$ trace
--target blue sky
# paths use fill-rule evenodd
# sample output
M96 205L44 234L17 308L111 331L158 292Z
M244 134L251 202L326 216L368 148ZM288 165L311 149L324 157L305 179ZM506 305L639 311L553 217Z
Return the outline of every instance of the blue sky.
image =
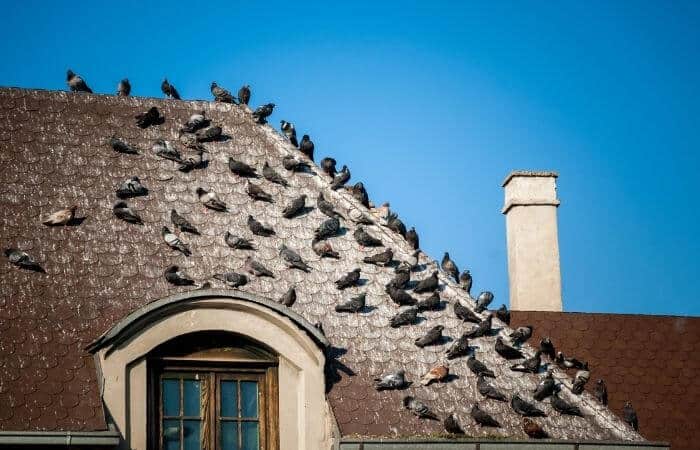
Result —
M374 202L388 201L409 226L416 225L424 250L436 258L448 249L461 268L471 268L477 290L493 290L498 304L508 300L506 244L501 181L511 169L549 169L559 171L559 224L565 311L700 315L700 231L697 201L700 139L700 2L620 2L546 2L348 2L342 5L326 2L298 4L291 2L110 2L108 7L92 2L2 2L0 85L64 90L67 67L84 76L95 92L113 93L120 78L130 78L135 96L160 96L160 81L166 75L186 99L210 99L209 85L212 80L235 91L244 82L253 86L252 104L277 103L271 123L289 119L315 140L318 158L329 155L351 168L354 181L363 180Z

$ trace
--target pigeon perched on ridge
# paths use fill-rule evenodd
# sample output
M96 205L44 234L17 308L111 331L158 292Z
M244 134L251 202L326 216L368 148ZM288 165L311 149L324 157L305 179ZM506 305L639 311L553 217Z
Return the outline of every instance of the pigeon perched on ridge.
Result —
M485 411L480 408L478 403L475 403L472 407L470 414L477 424L482 426L493 427L500 427L500 423Z
M70 207L56 211L51 214L45 218L41 223L48 226L63 226L68 224L74 219L76 211L78 207L77 205L72 205Z
M289 187L289 183L271 167L267 161L265 161L262 172L264 178L273 183L278 184L285 187Z
M285 136L289 139L290 143L295 147L298 147L298 143L296 134L296 130L293 124L284 120L280 120L280 126L281 130Z
M207 151L202 148L195 149L194 155L180 161L180 165L178 168L179 171L187 173L193 170L202 168L206 166L203 154Z
M130 154L139 154L138 150L127 143L121 140L115 136L110 137L110 144L113 150L119 153Z
M369 199L368 194L362 182L357 182L351 189L352 196L364 206L369 209Z
M365 307L366 297L366 293L362 293L354 297L352 297L344 303L339 304L335 306L335 312L346 312L355 313L361 311Z
M548 438L549 436L540 424L531 419L527 417L523 417L523 429L526 434L531 438L535 439L539 439Z
M541 362L541 353L538 349L533 356L520 363L511 366L510 369L514 371L524 372L537 373L539 370Z
M433 311L441 309L441 299L439 293L436 291L426 298L422 300L418 301L416 305L419 311Z
M588 367L587 363L581 361L573 357L566 357L561 351L556 354L555 361L560 368L565 369L569 369L574 368L579 369L583 369Z
M631 402L627 401L624 406L623 411L623 415L625 422L629 424L635 431L639 431L639 427L638 418L637 414L632 405Z
M161 115L157 107L153 106L146 112L140 113L135 116L137 126L143 129L147 128L152 125L156 125L162 123L164 119Z
M454 342L446 352L446 356L448 360L454 359L462 356L466 356L470 350L469 345L469 341L468 337L463 334Z
M403 403L404 407L410 411L415 415L420 418L435 420L439 420L435 413L432 412L426 404L412 396L407 396L403 398Z
M273 203L273 200L271 194L267 193L263 188L249 181L248 182L246 188L246 192L250 198L255 200L264 201L269 203Z
M284 218L290 219L301 213L305 207L306 196L307 195L303 194L298 197L292 200L290 204L283 209L282 214Z
M116 217L121 220L134 224L143 224L142 220L134 210L128 206L126 202L122 201L117 201L113 206L113 212Z
M485 291L480 293L478 297L477 296L475 311L477 313L481 313L486 310L489 305L490 305L494 298L493 292Z
M539 348L543 355L547 356L551 361L554 361L556 357L555 348L549 337L545 337L540 340Z
M191 115L185 124L182 126L181 131L188 133L193 133L202 128L208 125L208 121L206 118L206 114L204 110L199 112Z
M547 415L544 412L535 406L535 405L524 400L516 394L514 394L511 399L511 406L514 411L520 415L526 417L543 417Z
M305 172L311 169L309 164L303 161L300 161L290 155L283 157L282 164L286 170L294 172Z
M590 378L590 371L586 369L580 369L576 374L573 381L571 390L573 394L579 395L583 393L586 384Z
M380 391L385 390L389 390L402 389L408 385L408 383L405 378L405 371L402 369L397 371L383 375L378 378L374 378L374 385L376 390Z
M248 215L247 222L248 227L252 233L259 236L268 237L274 235L275 231L271 227L264 225L260 222L255 219L252 215Z
M388 284L397 289L404 289L406 285L410 281L411 275L411 271L410 266L404 263L400 263L394 270L395 275L393 279Z
M196 190L199 200L204 206L210 209L223 212L227 210L227 206L223 201L219 200L218 196L214 192L210 192L200 187L199 186Z
M363 258L363 262L365 263L374 265L385 266L390 263L393 259L393 252L389 247L385 250L377 254Z
M459 271L455 263L452 261L448 252L445 252L441 262L441 267L443 271L444 271L457 282L459 281Z
M550 399L550 403L555 410L561 414L565 415L569 415L583 417L583 415L580 408L566 401L558 396L555 392Z
M121 80L118 84L117 89L117 95L119 96L128 97L130 94L131 90L131 86L129 80L125 78Z
M399 218L397 214L391 211L388 215L387 227L394 232L405 238L407 231L405 226L403 222Z
M502 337L498 336L496 340L495 345L495 349L497 353L507 360L524 358L524 357L521 351L504 343Z
M167 78L166 78L162 81L161 86L161 90L166 97L172 99L180 100L181 99L179 94L175 87L168 82Z
M343 165L340 172L334 175L331 184L331 189L337 190L344 186L351 178L351 174L347 166Z
M296 291L294 286L292 286L282 296L278 302L288 307L291 307L296 301L297 296Z
M173 233L164 225L161 230L161 235L165 243L171 248L180 252L186 256L190 256L191 252L188 247L178 236Z
M158 156L162 158L180 163L181 161L181 154L170 142L165 140L159 139L154 144L152 147L153 152Z
M432 327L426 334L415 340L415 345L421 348L432 345L439 344L442 342L443 338L442 332L445 326L439 325Z
M534 391L533 398L538 401L541 401L550 396L554 394L556 386L551 370L548 370L545 378L540 381Z
M381 240L372 236L361 226L360 226L354 231L353 236L360 245L364 247L373 247L384 246Z
M309 135L302 135L302 139L299 145L299 150L305 155L312 161L314 160L314 144L311 140Z
M239 103L244 105L248 105L251 97L251 93L250 86L248 85L244 85L239 89L238 93L238 97Z
M222 282L228 287L232 288L236 288L247 284L248 280L246 275L235 272L224 272L226 273L217 274L213 275L213 278Z
M456 317L465 322L481 323L483 319L474 313L469 307L462 305L459 301L455 301L453 305L453 309Z
M165 269L164 274L166 281L174 285L178 286L182 286L193 285L194 281L182 273L177 265L172 265Z
M609 405L608 404L608 394L607 387L603 379L598 379L594 391L594 395L599 402L605 406Z
M176 211L175 209L171 209L170 216L171 221L176 228L183 232L187 232L193 234L199 234L199 232L194 225L193 225Z
M319 256L323 258L324 257L339 259L340 257L339 253L333 250L332 246L328 241L324 240L320 240L314 239L312 242L312 248L315 253Z
M211 82L210 90L216 102L229 103L235 103L235 100L231 93L227 90L218 86L216 82Z
M452 413L444 419L443 424L445 431L450 434L456 435L460 435L464 434L464 431L461 427L454 413Z
M392 301L399 305L415 305L418 301L402 289L397 288L391 284L388 284L385 289Z
M422 377L420 383L425 386L429 385L433 382L438 382L446 380L449 374L449 364L441 364L433 367Z
M212 288L212 284L208 281L206 281L196 290L205 290L210 289Z
M82 92L93 93L93 91L91 90L83 79L83 78L73 72L72 70L68 69L67 74L66 81L71 92Z
M361 269L357 268L352 271L348 273L336 281L335 282L337 289L342 290L357 285L360 278Z
M413 324L416 320L418 311L416 307L410 307L402 311L401 311L392 317L389 322L392 328L397 328L401 326Z
M197 142L209 142L216 141L221 139L223 130L220 126L211 126L204 129L197 130L195 134Z
M258 124L264 124L268 121L266 119L272 114L275 104L273 103L269 103L264 105L260 106L252 113L253 117Z
M314 235L315 239L320 240L329 238L335 236L339 232L340 226L340 221L336 218L329 218L320 224L318 228L315 231Z
M245 163L237 160L229 156L228 164L230 171L237 175L244 177L248 177L257 178L258 176L256 172L256 169Z
M475 356L472 355L467 358L467 366L472 372L478 376L483 376L487 377L496 378L494 372L485 365L481 361L477 360Z
M235 235L227 231L224 236L225 243L231 248L241 250L256 250L251 240Z
M487 317L476 325L475 325L469 330L465 333L471 338L476 338L486 336L491 331L492 323L492 316L488 315Z
M274 274L263 265L257 261L252 258L252 256L248 256L244 263L244 267L247 272L257 277L269 277L274 278Z
M414 227L411 228L411 229L407 231L406 236L406 240L411 246L414 250L418 250L419 248L419 237Z
M469 270L465 270L459 275L459 279L458 281L461 288L467 292L467 294L470 294L471 289L473 281L472 277Z
M508 325L510 324L510 313L504 303L499 309L495 311L495 314L498 319Z
M325 157L320 161L319 165L324 173L332 178L336 175L337 171L336 166L337 163L335 159L330 157Z
M129 179L125 181L117 188L116 192L116 196L121 199L129 198L148 195L148 189L142 185L139 178L134 176Z
M329 217L334 218L343 218L334 208L333 204L327 201L323 195L323 193L319 193L317 201L317 208L324 214Z
M422 280L414 287L413 291L416 293L424 293L431 292L437 289L439 284L438 279L438 272L434 270L430 276Z
M513 345L521 345L532 337L533 327L529 325L526 326L520 327L519 326L516 330L509 334L509 336Z
M507 398L504 394L490 384L486 379L484 375L479 375L477 381L477 388L481 395L485 396L484 397L499 401L506 402Z
M45 271L38 262L37 262L27 253L18 249L12 248L7 248L4 252L10 263L20 268L37 272L45 273Z
M298 253L283 244L279 248L279 254L285 261L290 268L296 268L305 272L309 272L312 268L307 264L306 264Z

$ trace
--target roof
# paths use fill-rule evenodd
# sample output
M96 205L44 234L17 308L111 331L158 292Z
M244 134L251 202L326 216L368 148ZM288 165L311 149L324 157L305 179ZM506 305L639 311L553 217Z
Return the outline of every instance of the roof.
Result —
M255 237L257 259L274 272L276 279L254 278L241 290L275 301L294 284L299 298L291 308L311 323L321 322L331 344L328 398L343 436L403 436L428 435L443 431L440 423L416 419L401 406L401 398L408 393L425 401L440 414L456 412L469 436L524 437L520 419L505 402L481 402L504 426L494 430L477 428L467 415L473 401L481 400L465 358L451 363L452 381L423 387L416 381L436 363L443 361L445 346L418 348L412 342L437 323L445 326L445 334L455 339L471 326L458 320L450 309L423 313L419 325L395 329L388 326L389 319L400 309L384 294L384 286L393 276L391 269L364 264L361 259L377 251L359 246L352 237L357 225L345 219L340 235L330 240L341 259L321 259L310 249L313 232L326 217L315 208L297 219L283 219L280 209L303 192L313 205L320 191L351 219L368 211L346 191L330 191L327 177L315 166L312 174L290 174L280 166L284 154L302 155L271 127L255 124L247 107L202 101L178 101L0 88L0 170L5 178L0 198L2 247L17 247L30 253L46 269L46 275L19 269L6 262L0 264L0 285L5 292L0 299L0 402L13 407L0 409L0 430L97 430L105 428L92 357L83 349L120 320L147 304L188 290L166 283L162 270L174 263L198 283L210 280L213 273L241 269L248 252L233 250L223 243L226 230L252 238L245 223L248 213L276 229L275 237ZM202 110L230 139L206 144L210 161L206 169L182 173L174 169L173 162L157 158L149 148L159 137L176 141L179 128L193 112ZM589 396L576 397L563 393L586 413L585 419L556 414L547 402L540 405L549 415L543 422L553 439L636 440L643 439ZM273 196L276 203L252 202L245 192L246 181L230 173L226 162L231 155L260 169L265 160L291 183L287 188L258 180ZM529 396L540 377L509 371L509 364L493 352L494 337L475 339L476 355L498 374L494 384L505 392ZM129 200L145 223L141 227L117 220L112 213L115 187L134 174L148 187L150 195ZM161 226L168 224L172 207L201 229L201 236L184 235L194 254L188 258L165 247L160 235ZM414 384L406 391L378 392L371 387L373 377L403 367ZM367 230L394 250L396 260L407 260L413 251L403 238L380 225L367 226ZM47 228L38 219L71 204L78 204L78 216L86 219L78 226ZM300 253L313 269L308 273L287 268L277 254L281 242ZM230 206L230 214L204 209L195 193L197 186L213 190ZM337 314L333 306L361 291L366 292L368 308L361 314ZM155 105L166 118L163 124L142 130L135 125L133 116ZM440 293L444 301L473 304L466 294L441 274ZM362 269L362 286L341 292L332 283L357 266ZM106 142L114 133L144 151L139 156L115 153ZM426 277L437 264L422 253L420 271L413 274L414 280ZM503 335L508 329L495 320Z
M512 311L513 325L533 324L535 331L533 337L550 336L557 349L590 363L592 378L587 387L593 389L595 380L602 379L607 383L611 409L620 415L625 402L629 400L637 412L642 433L647 439L670 442L674 450L689 450L697 448L697 441L700 434L700 422L692 412L700 410L700 386L696 381L700 366L700 317L654 316L619 314L608 314Z

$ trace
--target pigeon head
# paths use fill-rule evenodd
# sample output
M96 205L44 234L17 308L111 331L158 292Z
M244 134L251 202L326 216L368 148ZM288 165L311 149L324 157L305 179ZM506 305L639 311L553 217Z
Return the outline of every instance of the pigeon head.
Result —
M119 201L115 203L113 207L115 209L122 208L126 208L128 207L126 202L122 201Z
M403 398L403 403L404 407L408 407L414 400L414 397L410 396L407 396Z
M485 302L485 301L489 302L493 300L494 295L490 292L489 291L485 291L480 293L477 300L480 301Z
M356 273L360 273L361 269L359 268L357 268L352 271L352 272Z
M603 379L598 379L596 382L597 385L603 385L604 383Z
M165 226L164 225L161 229L161 233L162 235L169 234L170 232L169 228Z
M281 244L278 248L278 250L283 251L287 250L288 248L285 244Z
M212 90L218 87L218 86L216 82L212 82L210 86L210 90L211 88Z
M396 375L403 377L405 374L405 370L403 369L401 369L396 372Z
M309 135L306 134L302 136L302 140L310 140L310 139Z
M444 259L449 259L450 257L449 253L448 252L444 252L443 260Z
M180 268L176 265L172 265L165 269L165 272L172 273L177 272L179 269Z
M72 80L75 76L75 73L70 69L68 69L67 72L67 81L68 81Z
M541 339L541 344L547 345L551 344L551 339L549 337L545 337ZM504 304L503 306L505 306Z
M440 331L441 333L444 329L444 326L440 325L438 325L434 327L435 329ZM445 367L447 367L447 364L445 364Z
M199 186L196 190L196 193L200 196L201 196L207 193L207 191L200 187Z
M78 206L79 205L72 205L68 208L73 214L77 210Z
M626 401L624 405L625 408L632 408L632 405L630 401Z
M5 256L8 257L13 253L16 251L16 250L12 248L9 248L4 251Z

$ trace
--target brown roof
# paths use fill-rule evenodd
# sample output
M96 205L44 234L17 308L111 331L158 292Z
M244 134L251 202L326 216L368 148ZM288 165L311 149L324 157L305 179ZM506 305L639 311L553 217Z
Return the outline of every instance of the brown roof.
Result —
M440 415L455 411L470 436L496 435L524 438L519 417L506 404L487 400L481 404L503 424L503 428L483 431L467 417L472 403L480 398L464 358L452 362L453 381L424 388L417 383L421 375L444 358L444 345L420 349L412 342L435 324L445 325L445 334L455 339L470 326L456 319L451 309L424 313L419 325L392 329L387 322L399 309L383 291L393 274L391 269L364 264L361 259L377 251L359 246L352 237L357 225L351 220L343 221L344 231L329 241L342 256L339 260L320 259L311 250L312 233L325 218L316 208L291 221L282 217L281 208L303 192L313 205L320 191L351 219L369 212L346 191L330 191L327 177L316 167L313 174L290 174L280 166L284 154L302 155L271 127L256 125L245 107L200 101L172 101L0 88L0 171L3 175L0 232L2 248L17 247L30 253L46 269L46 275L20 269L4 262L0 265L0 403L13 407L0 409L0 430L92 430L105 428L91 356L83 348L127 314L150 302L187 289L168 285L163 276L163 268L176 263L199 284L217 272L241 269L248 252L231 250L222 239L227 230L254 239L258 248L254 256L274 272L276 279L254 278L241 290L274 300L296 284L298 299L292 308L311 323L322 322L336 361L329 372L337 371L340 377L327 394L343 435L421 435L442 431L439 423L417 420L402 408L400 398L408 393L427 401ZM193 112L202 110L223 129L229 140L206 144L210 161L207 168L186 173L176 171L173 163L156 157L150 148L158 138L178 141L178 129ZM540 405L549 414L543 423L554 438L587 439L642 439L588 395L573 397L565 387L563 395L583 408L585 419L556 414L547 401ZM260 168L266 160L291 183L286 189L263 180L255 180L273 195L275 203L252 202L245 193L246 181L232 174L226 165L229 155ZM493 352L494 336L475 340L476 354L499 375L494 384L507 393L529 397L540 377L509 371L508 363ZM149 189L149 195L128 201L144 219L143 227L118 221L112 213L115 186L135 174ZM183 235L194 253L188 259L164 246L159 228L168 223L170 209L175 208L200 228L201 236ZM372 377L403 367L414 386L403 392L377 393L371 386ZM78 204L78 216L87 217L79 226L48 228L40 224L40 217L71 204ZM406 260L413 251L400 236L377 224L366 228L394 250L396 260ZM277 254L281 242L298 251L313 269L308 274L287 268ZM367 292L368 309L360 314L337 314L333 306L362 290ZM216 191L232 212L220 213L203 208L194 192L199 186ZM155 105L165 115L165 123L142 130L135 125L133 116ZM336 290L332 282L356 267L362 268L363 286L343 292ZM248 213L273 226L277 234L272 238L253 237L245 224ZM445 301L473 304L464 292L441 275L441 296ZM143 150L140 156L117 154L106 142L114 133ZM422 254L422 269L414 274L415 279L425 278L437 264ZM555 375L568 386L565 374ZM502 335L508 330L496 321Z
M700 426L697 414L700 409L700 385L696 382L700 367L700 317L647 316L637 315L513 311L511 323L516 326L531 324L535 329L533 336L538 339L549 335L558 350L590 363L591 380L586 387L592 391L596 379L603 379L608 387L610 408L621 416L624 403L629 400L637 411L641 434L649 440L670 442L673 449L696 449Z

